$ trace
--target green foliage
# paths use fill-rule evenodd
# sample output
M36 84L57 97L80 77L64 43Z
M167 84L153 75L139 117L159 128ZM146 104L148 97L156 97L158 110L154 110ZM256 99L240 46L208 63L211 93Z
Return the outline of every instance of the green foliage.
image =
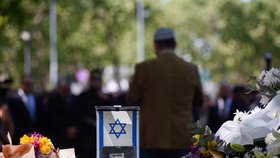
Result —
M135 48L134 40L128 36L132 36L129 30L135 26L135 9L134 2L105 0L93 1L83 0L79 1L73 0L68 1L57 1L57 29L59 74L62 76L72 73L80 66L84 66L90 69L98 67L104 67L111 64L119 65L122 58L127 52L134 53ZM39 84L43 89L48 81L49 65L49 1L27 0L18 1L14 0L5 0L0 2L1 9L0 14L0 28L0 33L4 35L0 37L0 50L1 64L2 68L1 73L9 73L16 79L23 71L23 54L24 42L20 39L20 35L23 30L28 30L32 36L32 74ZM128 45L123 46L128 40L132 42ZM131 57L126 60L131 61Z
M276 68L273 68L268 71L266 70L262 71L262 72L258 77L254 76L250 76L249 85L250 91L254 91L258 92L260 96L266 98L267 102L263 102L261 103L265 105L268 103L267 101L270 101L273 97L277 95L277 91L279 91L280 89L280 81L279 83L280 75L280 70Z
M268 51L273 55L273 67L280 67L280 36L280 23L276 20L280 18L280 3L276 1L253 0L246 2L238 0L234 1L230 0L155 0L151 1L145 0L146 15L145 22L145 59L155 58L153 50L153 34L156 28L164 26L172 27L176 31L178 48L178 55L183 56L187 54L191 54L193 61L208 69L211 73L211 79L218 81L225 79L234 82L243 82L247 80L247 76L254 74L265 68L264 54ZM97 67L104 67L112 64L116 66L124 64L133 66L136 62L136 7L137 1L115 0L69 0L65 1L57 1L58 37L58 49L59 71L60 76L72 73L80 66L84 66L90 69ZM32 34L32 73L37 80L37 84L43 89L48 81L49 63L49 1L33 0L0 0L0 59L1 73L9 73L16 79L23 71L23 60L24 44L20 37L21 31L26 30Z
M273 65L278 68L279 64L279 53L278 53L280 49L279 44L279 38L275 35L279 34L279 28L280 24L275 21L280 15L276 8L279 7L280 3L278 2L256 0L252 1L246 3L238 1L231 1L227 0L221 5L220 10L221 14L221 18L223 22L223 26L221 29L221 35L222 41L229 45L235 44L231 51L235 54L231 57L238 60L233 65L235 69L245 68L255 73L258 68L260 70L265 68L264 56L267 51L271 52L273 57Z

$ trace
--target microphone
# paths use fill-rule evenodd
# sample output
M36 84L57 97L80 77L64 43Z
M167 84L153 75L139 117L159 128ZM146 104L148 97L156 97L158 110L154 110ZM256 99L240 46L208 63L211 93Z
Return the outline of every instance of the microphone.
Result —
M270 52L266 52L265 58L266 62L266 71L269 71L271 69L272 63L272 54Z

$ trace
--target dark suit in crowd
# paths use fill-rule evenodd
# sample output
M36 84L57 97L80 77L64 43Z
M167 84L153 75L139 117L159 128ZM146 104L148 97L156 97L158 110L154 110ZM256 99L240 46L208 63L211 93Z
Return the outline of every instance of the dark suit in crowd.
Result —
M108 96L101 92L102 80L102 72L99 70L92 70L90 76L90 88L86 91L80 94L77 101L77 105L79 113L79 122L78 143L77 154L79 158L92 158L96 157L96 115L95 106L107 105L107 106L111 104L111 97Z
M40 132L41 134L45 134L44 131L43 126L45 125L44 118L45 117L44 108L42 103L38 96L36 96L32 89L33 84L32 81L32 77L28 75L23 75L20 82L21 86L19 89L14 92L8 100L8 107L13 120L14 121L15 129L13 140L14 145L15 144L19 144L20 138L25 134L29 134L35 132Z
M73 95L70 90L70 83L66 80L62 79L59 83L56 90L52 92L49 96L48 115L48 131L53 141L54 145L60 148L76 148L78 127L78 121L77 108L75 103L76 101L76 96Z
M246 88L243 86L238 85L236 86L232 89L230 85L225 83L224 83L220 86L219 95L214 106L210 107L209 112L208 125L213 132L216 132L220 127L223 123L229 120L233 120L235 111L237 110L242 111L246 111L246 113L249 109L249 108L246 97Z

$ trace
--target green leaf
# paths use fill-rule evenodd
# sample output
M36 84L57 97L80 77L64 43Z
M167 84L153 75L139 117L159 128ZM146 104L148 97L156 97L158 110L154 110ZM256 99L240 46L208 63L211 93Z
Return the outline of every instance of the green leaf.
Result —
M276 131L273 129L272 130L272 134L275 138L280 139L280 133Z
M201 146L205 148L207 147L207 144L206 140L202 137L201 136L199 141Z
M230 144L230 146L234 151L239 152L244 152L246 150L244 146L239 144Z
M273 158L273 151L272 151L268 153L265 158Z
M266 158L266 156L262 153L258 151L254 151L254 156L255 154L256 158Z

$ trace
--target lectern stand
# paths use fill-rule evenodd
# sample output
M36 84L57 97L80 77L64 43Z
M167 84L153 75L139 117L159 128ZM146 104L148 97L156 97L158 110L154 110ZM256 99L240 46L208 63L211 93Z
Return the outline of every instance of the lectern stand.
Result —
M96 106L97 120L97 158L139 158L139 106L122 106L116 105L114 106Z

